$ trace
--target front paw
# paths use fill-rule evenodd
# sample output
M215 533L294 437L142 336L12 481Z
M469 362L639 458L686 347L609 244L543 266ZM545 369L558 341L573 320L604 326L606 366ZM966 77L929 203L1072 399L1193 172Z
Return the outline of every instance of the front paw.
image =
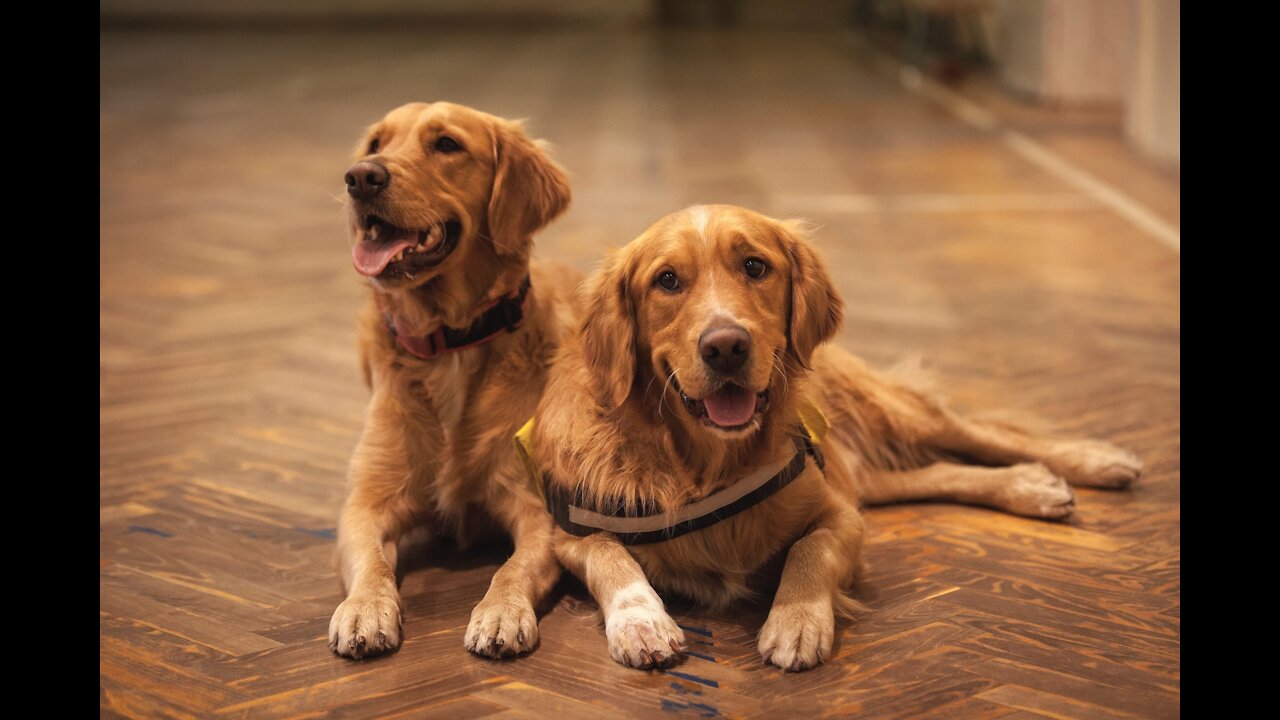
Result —
M354 659L376 655L396 649L400 645L402 621L398 595L393 591L355 592L339 605L332 617L329 628L329 648L339 655Z
M765 662L789 671L803 671L816 666L830 655L834 636L834 613L829 603L796 603L781 607L774 606L760 632L757 650Z
M606 623L606 634L611 657L620 664L640 669L662 667L674 662L685 649L685 640L683 632L671 617L662 609L645 604L622 608L611 613Z
M1143 466L1141 460L1131 453L1107 442L1094 440L1066 442L1063 448L1044 462L1052 471L1074 485L1103 488L1123 488L1128 486L1140 476Z
M473 610L468 628L464 637L464 646L473 653L492 658L512 656L532 651L538 640L537 618L532 606L522 599L514 602L494 601L484 598Z

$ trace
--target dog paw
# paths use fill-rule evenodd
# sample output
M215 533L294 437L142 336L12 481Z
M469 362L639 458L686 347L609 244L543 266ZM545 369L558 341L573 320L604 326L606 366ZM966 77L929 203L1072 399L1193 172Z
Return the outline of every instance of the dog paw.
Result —
M1052 470L1074 485L1102 488L1125 488L1139 478L1143 467L1141 460L1133 454L1107 442L1092 440L1066 442L1064 447L1046 462Z
M764 662L788 671L798 672L812 668L822 663L831 653L835 626L834 613L830 603L797 603L784 606L774 606L759 634L758 651Z
M617 610L610 614L606 622L606 634L611 657L620 664L636 668L664 667L674 662L685 650L685 640L683 632L671 617L662 609L646 605L638 605Z
M1053 519L1065 518L1075 511L1075 496L1068 483L1040 463L1026 463L1004 469L1010 476L1007 483L1002 486L999 500L1001 509L1024 516Z
M473 610L464 639L464 646L475 654L491 658L508 657L530 652L538 642L538 626L535 611L527 601L491 601L486 597Z
M400 645L402 620L398 596L393 592L372 592L351 595L337 607L329 626L329 648L339 655L354 659L376 655L393 650Z

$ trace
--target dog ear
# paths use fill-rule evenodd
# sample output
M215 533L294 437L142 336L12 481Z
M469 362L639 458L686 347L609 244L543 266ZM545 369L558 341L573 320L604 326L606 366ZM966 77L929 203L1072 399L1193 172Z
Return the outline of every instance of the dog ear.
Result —
M629 293L625 261L622 251L615 251L608 256L604 266L582 284L580 306L587 310L580 333L587 366L601 388L603 396L611 409L620 407L630 394L636 373L635 316Z
M499 122L496 127L493 152L495 165L493 182L488 209L488 225L495 248L499 254L514 255L527 253L531 235L549 223L568 207L571 200L570 186L565 171L551 159L540 142L531 141L516 122Z
M789 349L803 368L809 368L812 354L819 345L831 338L840 327L843 319L843 303L826 268L825 262L809 239L807 226L801 221L779 222L781 243L790 261L791 306L788 321L788 334Z

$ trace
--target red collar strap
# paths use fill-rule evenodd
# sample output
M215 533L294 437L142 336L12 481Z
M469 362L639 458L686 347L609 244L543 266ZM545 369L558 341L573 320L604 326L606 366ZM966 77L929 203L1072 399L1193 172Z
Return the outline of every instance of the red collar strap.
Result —
M483 310L479 317L467 328L457 329L442 325L427 335L412 336L401 334L397 331L393 316L384 313L384 319L388 330L403 350L421 359L432 359L444 353L487 343L504 332L513 332L524 322L524 306L531 284L527 275L519 287L513 294L500 298Z

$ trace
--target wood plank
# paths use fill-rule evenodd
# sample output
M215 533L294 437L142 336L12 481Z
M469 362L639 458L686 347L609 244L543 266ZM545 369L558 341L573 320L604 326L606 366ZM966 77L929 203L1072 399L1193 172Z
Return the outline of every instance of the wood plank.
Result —
M1003 685L979 694L978 696L991 702L1032 712L1060 720L1091 720L1097 718L1110 718L1115 719L1136 717L1134 715L1105 708L1075 699L1014 685Z
M1047 668L1027 665L995 658L966 669L969 673L997 680L1007 685L1015 685L1052 694L1085 701L1091 704L1141 717L1173 717L1179 714L1179 704L1176 700L1153 693L1139 692L1129 688L1117 688L1094 680L1088 681Z

